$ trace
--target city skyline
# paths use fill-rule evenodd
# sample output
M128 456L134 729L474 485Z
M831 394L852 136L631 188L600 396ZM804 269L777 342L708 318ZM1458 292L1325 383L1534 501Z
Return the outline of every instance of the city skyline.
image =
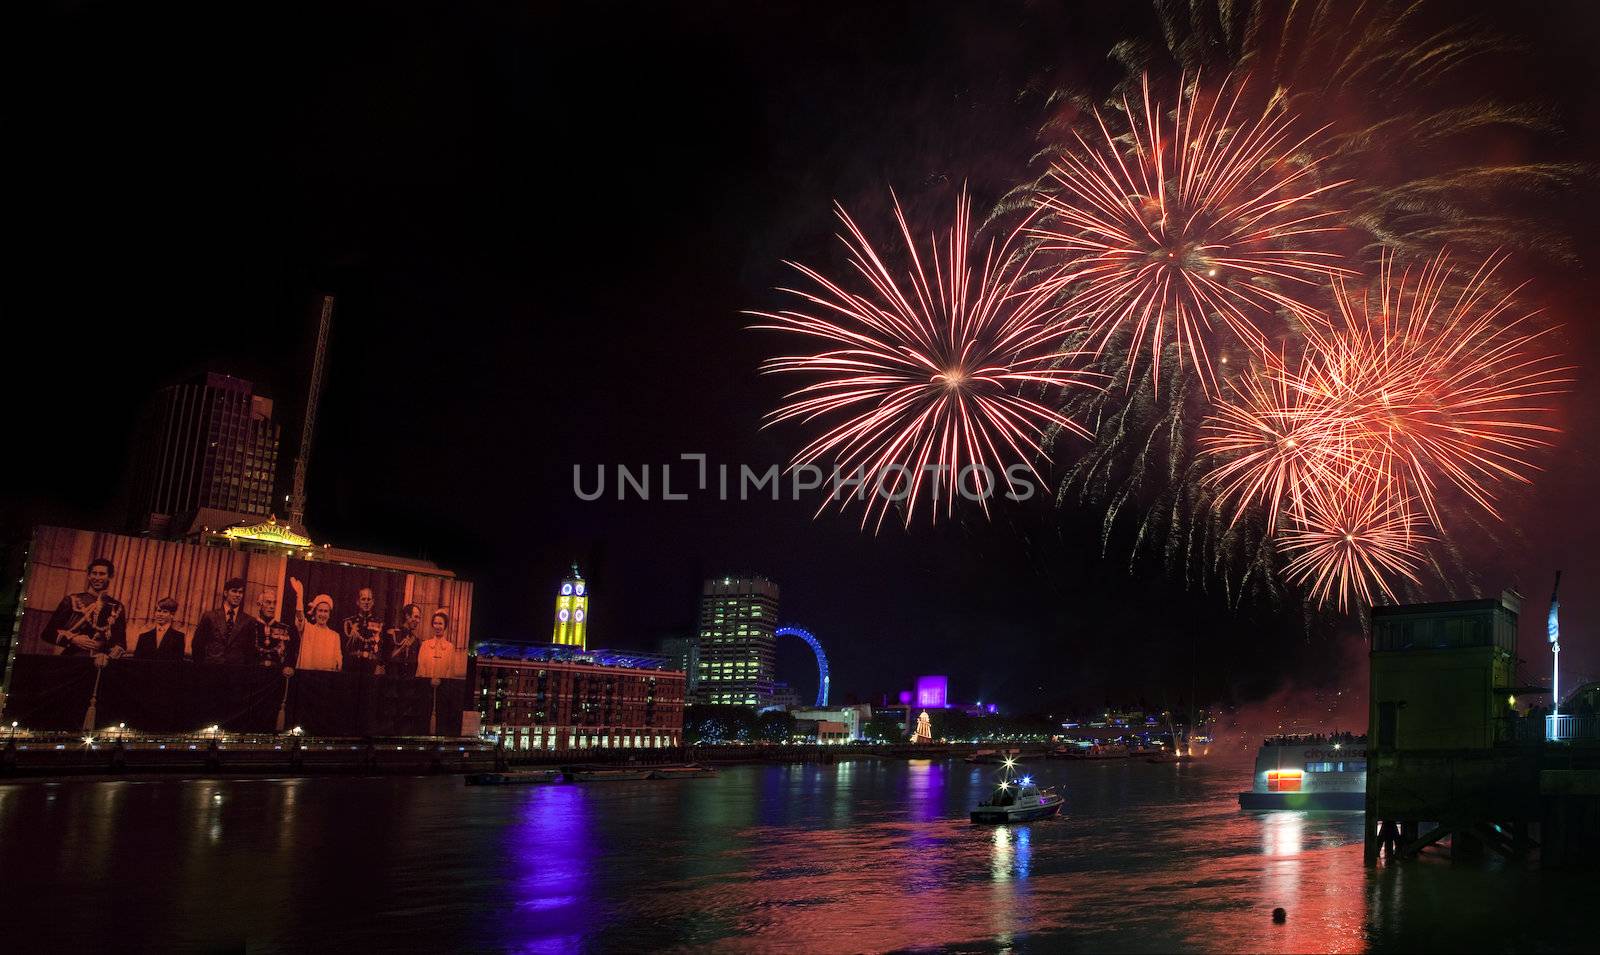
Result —
M12 465L0 470L0 868L17 886L6 941L28 951L816 952L1013 951L1331 952L1586 951L1600 840L1600 459L1589 443L1600 409L1600 181L1600 5L1591 0L968 0L206 4L55 0L23 26L11 212L19 236L2 401Z
M1290 606L1239 600L1146 558L1129 562L1125 536L1102 542L1098 514L1036 500L941 525L863 535L851 515L813 516L818 500L581 501L572 491L573 467L681 466L682 454L759 470L788 461L795 437L759 426L782 392L756 372L773 346L738 313L780 304L781 260L832 261L831 200L843 201L864 221L883 222L892 186L915 222L933 222L965 182L979 208L998 200L1018 175L1039 114L1014 99L1060 42L1091 50L1136 25L1133 14L1084 10L1039 20L1034 31L936 4L906 33L893 12L803 22L789 40L774 39L772 13L744 12L720 40L702 35L695 19L669 9L623 25L615 41L656 72L685 110L641 119L653 140L692 144L666 156L667 191L630 175L634 158L562 70L594 51L553 51L530 76L491 57L479 72L461 71L448 95L476 104L466 113L327 72L301 81L275 67L246 89L245 113L220 118L222 136L240 133L250 108L281 99L315 120L303 127L267 112L276 146L256 159L214 157L195 186L173 185L168 213L179 223L211 224L228 242L167 238L147 249L118 230L82 252L116 280L59 295L58 349L81 333L118 357L97 389L56 396L62 416L104 432L101 466L49 476L34 470L8 477L8 531L36 521L103 527L120 511L137 408L162 386L196 372L217 371L255 381L273 400L289 448L310 366L318 293L339 295L310 484L308 523L319 541L431 558L482 584L482 637L495 640L548 627L550 580L575 558L606 595L590 621L602 645L652 646L661 635L693 630L698 581L741 568L787 584L786 618L804 622L828 643L838 696L868 699L905 678L898 659L917 652L931 671L970 675L976 696L1030 709L1063 697L1136 694L1197 679L1209 697L1260 698L1290 683L1315 683L1362 629L1354 614L1304 618ZM1581 449L1580 424L1595 408L1595 390L1583 384L1563 401L1567 433L1544 458L1536 491L1515 491L1505 509L1516 518L1506 548L1467 532L1448 586L1434 580L1423 595L1439 599L1516 587L1537 603L1557 568L1567 571L1569 632L1582 635L1600 616L1582 582L1600 572L1581 544L1596 520L1586 494L1595 464ZM555 199L561 230L527 230L543 203L542 181L605 179L651 207L663 236L625 270L595 255L607 229L574 198ZM1590 18L1572 7L1572 35L1533 23L1550 55L1526 85L1566 117L1549 159L1583 152L1594 105L1569 93L1570 59ZM1595 348L1579 310L1585 280L1534 254L1520 255L1580 366ZM105 57L57 89L63 103L83 104L120 58L115 18L86 21L83 41ZM422 65L472 63L477 21L431 36L385 74L398 82ZM820 57L854 43L875 53L838 63L819 93L800 75L762 70L765 59ZM152 128L184 129L212 104L204 89L159 100ZM656 36L692 37L703 53L689 69L667 69ZM375 179L362 178L369 135L409 147ZM542 83L570 93L539 132L525 121ZM1596 655L1578 636L1564 644L1563 664L1593 674ZM204 202L205 188L260 181L219 209ZM77 162L39 171L47 192L67 189ZM48 447L58 426L24 420L23 444ZM47 389L42 367L7 385L21 396ZM329 14L329 40L358 37L360 22ZM500 52L535 41L512 15ZM1593 206L1585 190L1552 219L1562 224ZM128 302L161 318L155 326L121 323ZM1529 639L1528 673L1547 673L1547 654ZM160 151L132 166L167 182ZM152 94L177 88L158 74L137 79ZM547 142L591 144L579 154L543 150ZM439 128L464 142L460 155L439 146ZM882 101L853 102L850 90L878 87ZM1017 651L1003 660L981 650L998 639ZM791 107L820 95L829 106L818 114ZM677 249L715 250L685 267ZM388 197L414 183L403 211ZM746 116L757 97L776 111ZM569 10L574 29L593 22ZM548 266L565 280L538 281Z

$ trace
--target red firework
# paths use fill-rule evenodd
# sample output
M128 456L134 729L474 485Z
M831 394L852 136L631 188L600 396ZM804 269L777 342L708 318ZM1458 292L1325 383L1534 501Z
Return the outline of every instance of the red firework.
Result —
M1321 605L1332 599L1343 613L1355 597L1370 605L1375 584L1392 602L1398 599L1388 580L1397 576L1419 585L1416 570L1424 560L1420 545L1432 539L1420 533L1419 524L1408 500L1396 492L1396 484L1381 472L1356 472L1343 481L1327 483L1312 481L1304 490L1303 509L1276 538L1279 547L1289 559L1283 574L1291 582L1307 586L1310 597Z
M887 264L843 207L836 208L852 267L866 283L862 292L850 291L807 266L788 262L816 285L816 291L780 289L801 299L802 309L747 313L771 322L753 327L800 334L825 344L822 351L770 359L763 372L800 374L817 379L785 396L787 403L768 415L768 425L788 420L826 423L824 431L793 456L792 469L828 460L845 479L866 476L863 528L876 508L879 528L891 502L901 501L907 526L926 492L936 522L942 497L946 516L953 512L957 482L984 503L1003 477L1009 490L1016 490L1012 468L1021 463L1037 479L1032 459L1043 452L1042 437L1057 427L1088 437L1088 431L1054 409L1043 392L1090 384L1096 376L1073 366L1077 354L1059 349L1068 329L1060 306L1051 304L1059 289L1057 281L1023 282L1032 267L1030 255L1014 254L1021 228L985 248L976 275L971 260L970 201L962 194L944 246L933 238L925 261L896 198L894 208L906 257L904 274Z
M1526 457L1558 429L1542 420L1551 410L1547 400L1571 386L1570 369L1540 347L1544 332L1529 329L1530 314L1508 319L1513 294L1492 291L1497 259L1459 277L1442 254L1415 271L1395 275L1392 261L1383 261L1375 294L1353 291L1340 281L1333 286L1339 311L1335 321L1308 329L1305 355L1296 369L1274 360L1230 385L1233 397L1220 401L1202 426L1201 446L1224 461L1206 477L1218 489L1217 506L1233 509L1233 521L1255 504L1267 507L1267 526L1291 558L1285 575L1308 586L1318 603L1336 595L1341 610L1356 595L1370 600L1372 583L1393 599L1386 578L1398 575L1413 581L1422 527L1445 528L1438 492L1450 485L1497 518L1495 484L1507 479L1524 482L1534 467Z
M1282 513L1305 516L1305 497L1312 488L1330 485L1361 466L1362 460L1350 443L1348 422L1322 397L1302 392L1294 386L1281 358L1268 357L1265 364L1225 383L1230 396L1215 401L1212 413L1201 424L1199 442L1203 450L1225 461L1203 479L1218 488L1217 507L1231 509L1230 525L1258 504L1265 508L1267 533L1275 533Z
M1469 274L1457 274L1443 252L1412 274L1409 269L1396 278L1392 260L1383 261L1377 295L1351 291L1342 281L1334 283L1339 315L1330 327L1309 330L1308 349L1311 359L1292 384L1304 400L1341 419L1353 448L1370 469L1394 475L1419 501L1433 525L1443 527L1437 495L1442 484L1453 485L1497 519L1494 485L1506 479L1524 483L1535 468L1525 457L1560 430L1541 420L1553 411L1548 400L1571 387L1570 369L1540 347L1547 332L1529 328L1531 314L1508 318L1516 291L1494 292L1494 274L1502 259L1492 258Z
M1343 183L1316 185L1313 180L1318 158L1304 158L1316 134L1297 140L1290 133L1292 118L1282 115L1242 116L1239 85L1208 97L1186 82L1170 117L1159 102L1152 103L1148 76L1144 77L1142 110L1123 99L1120 110L1128 119L1128 133L1118 136L1096 110L1097 138L1073 131L1079 150L1063 152L1052 166L1053 191L1036 196L1046 218L1036 231L1044 250L1062 255L1062 279L1070 284L1069 309L1086 317L1100 347L1122 328L1130 331L1129 377L1146 342L1158 372L1163 346L1172 339L1195 366L1208 390L1214 391L1209 342L1215 319L1220 319L1238 341L1258 351L1266 339L1257 320L1281 307L1308 319L1316 312L1274 286L1316 287L1338 271L1335 253L1312 247L1314 240L1336 228L1330 221L1336 212L1319 208L1313 201Z

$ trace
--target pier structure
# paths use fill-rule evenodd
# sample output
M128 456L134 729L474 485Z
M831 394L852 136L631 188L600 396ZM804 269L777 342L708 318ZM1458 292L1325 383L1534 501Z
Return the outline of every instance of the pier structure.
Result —
M1566 732L1552 739L1545 719L1524 717L1515 710L1516 636L1521 597L1508 591L1497 598L1373 608L1372 623L1369 743L1364 862L1374 866L1381 856L1402 861L1446 843L1453 858L1477 858L1488 852L1519 860L1538 848L1543 867L1591 865L1600 857L1600 732Z

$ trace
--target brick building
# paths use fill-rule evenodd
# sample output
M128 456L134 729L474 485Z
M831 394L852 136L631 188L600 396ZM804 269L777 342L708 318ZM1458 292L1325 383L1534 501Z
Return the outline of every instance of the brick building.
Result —
M595 748L654 749L681 746L687 680L683 672L667 669L661 655L598 650L586 651L572 646L483 644L477 648L471 686L484 733L504 738L507 746L516 750L562 751Z

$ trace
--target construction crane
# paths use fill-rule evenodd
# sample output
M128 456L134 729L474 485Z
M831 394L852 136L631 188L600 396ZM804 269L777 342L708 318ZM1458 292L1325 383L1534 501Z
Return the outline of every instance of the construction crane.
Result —
M331 295L323 295L315 350L297 457L294 470L290 500L290 526L304 535L306 487L306 478L319 400L323 382L327 344L335 298Z

